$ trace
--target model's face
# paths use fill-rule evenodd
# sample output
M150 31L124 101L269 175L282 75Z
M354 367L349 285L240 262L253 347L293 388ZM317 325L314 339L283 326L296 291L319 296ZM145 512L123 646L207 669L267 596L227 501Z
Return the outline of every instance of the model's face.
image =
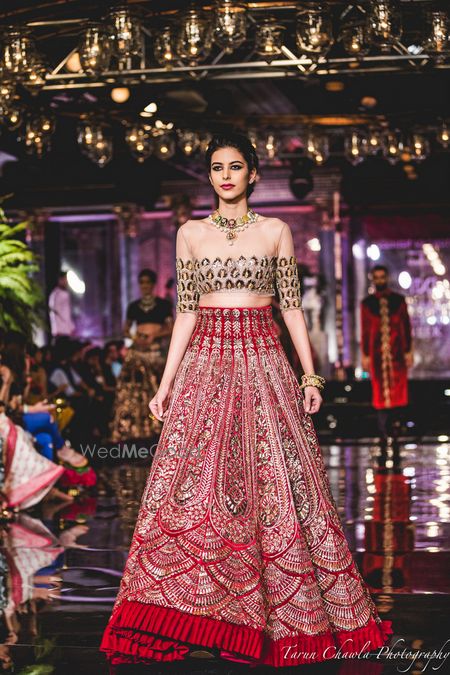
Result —
M152 281L147 277L142 277L139 281L139 285L141 294L143 295L147 295L151 293L153 289L154 285Z
M245 194L249 183L254 181L256 174L256 170L248 171L248 166L244 158L237 148L229 147L217 149L212 155L211 160L211 167L209 175L210 181L215 191L223 201L233 201Z
M387 288L388 282L388 276L385 271L381 270L376 270L378 271L373 272L372 279L374 285L377 290L383 290Z

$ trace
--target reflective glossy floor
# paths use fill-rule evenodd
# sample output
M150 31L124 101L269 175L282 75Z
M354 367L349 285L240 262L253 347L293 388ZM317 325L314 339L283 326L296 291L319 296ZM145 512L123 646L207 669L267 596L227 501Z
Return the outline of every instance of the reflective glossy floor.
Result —
M449 467L450 441L446 435L419 444L404 440L381 455L379 445L366 439L322 446L332 488L351 548L376 602L381 618L392 619L394 631L389 650L383 654L379 651L364 659L337 659L326 664L285 668L286 672L360 674L450 672L450 630L447 626L450 606L450 476ZM0 602L4 609L1 629L0 662L5 672L45 674L50 673L97 675L109 673L104 657L97 651L101 635L111 610L124 564L148 470L148 461L98 462L99 482L95 493L78 497L75 503L64 507L60 503L41 505L17 516L14 522L3 528L0 558L4 595ZM118 673L218 673L266 672L273 669L249 669L245 666L196 658L184 662L163 666L118 669ZM432 649L441 653L433 658Z

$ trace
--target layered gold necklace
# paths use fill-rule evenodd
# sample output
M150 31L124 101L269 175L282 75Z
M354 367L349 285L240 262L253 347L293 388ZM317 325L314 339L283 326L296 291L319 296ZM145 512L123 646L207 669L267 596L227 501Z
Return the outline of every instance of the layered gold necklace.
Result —
M233 218L228 218L221 216L218 210L216 210L207 217L219 230L226 233L226 237L230 246L234 244L234 241L237 237L237 233L242 231L247 228L249 224L254 222L258 219L259 215L250 208L245 215L235 219Z

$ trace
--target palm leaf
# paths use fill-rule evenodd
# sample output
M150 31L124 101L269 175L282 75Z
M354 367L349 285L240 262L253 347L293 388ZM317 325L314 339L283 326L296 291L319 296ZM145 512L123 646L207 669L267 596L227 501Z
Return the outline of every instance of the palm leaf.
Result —
M0 327L6 330L17 330L31 339L34 327L44 324L44 297L42 291L32 276L39 271L38 258L23 239L23 235L28 226L27 220L14 225L9 224L2 208L0 206ZM5 200L0 196L0 204Z

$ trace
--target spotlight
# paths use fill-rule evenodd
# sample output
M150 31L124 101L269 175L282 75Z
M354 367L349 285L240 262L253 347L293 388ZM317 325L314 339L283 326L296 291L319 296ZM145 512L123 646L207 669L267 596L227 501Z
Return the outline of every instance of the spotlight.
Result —
M72 291L82 296L85 292L85 282L78 276L74 270L69 269L67 272L67 278L68 284Z
M311 251L318 252L321 250L321 246L320 241L318 238L311 238L313 239L308 240L307 244Z
M381 253L379 247L375 244L371 244L367 249L367 255L371 260L376 261L380 258Z
M358 260L363 260L364 258L364 250L361 243L360 242L356 242L352 247L352 252L354 257Z
M410 287L412 283L412 278L408 271L401 271L398 277L398 282L401 288L406 289L410 288Z

